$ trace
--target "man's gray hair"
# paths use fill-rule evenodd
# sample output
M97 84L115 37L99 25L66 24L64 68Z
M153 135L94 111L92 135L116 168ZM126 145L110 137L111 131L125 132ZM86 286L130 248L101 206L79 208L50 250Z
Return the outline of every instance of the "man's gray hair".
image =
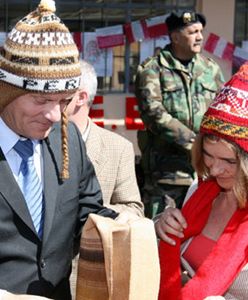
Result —
M90 108L92 104L97 91L97 75L93 66L89 63L84 60L82 60L81 63L81 80L79 89L88 93L89 97L88 103L87 103Z

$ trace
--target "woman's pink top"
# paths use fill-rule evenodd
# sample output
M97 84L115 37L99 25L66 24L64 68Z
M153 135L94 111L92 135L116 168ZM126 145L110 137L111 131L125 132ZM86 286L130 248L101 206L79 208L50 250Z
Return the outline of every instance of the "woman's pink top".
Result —
M214 246L215 246L216 242L202 234L200 234L193 238L193 239L186 250L183 255L184 258L190 265L194 270L195 271L199 268L202 263L206 258L211 251Z

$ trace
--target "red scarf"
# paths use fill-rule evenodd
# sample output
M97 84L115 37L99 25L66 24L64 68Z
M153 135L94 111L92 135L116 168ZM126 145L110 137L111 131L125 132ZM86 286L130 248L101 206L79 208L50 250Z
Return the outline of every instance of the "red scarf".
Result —
M172 246L161 240L159 246L159 252L161 272L161 280L160 285L159 300L203 300L206 296L222 295L226 292L240 271L248 261L248 208L236 210L216 244L211 252L199 268L193 278L182 288L181 284L180 261L180 249L181 243L193 236L201 233L206 223L211 210L213 200L216 198L220 191L220 188L215 181L211 180L200 183L199 187L183 207L182 212L187 222L188 226L184 231L184 238L182 239L172 236L176 242L176 246Z

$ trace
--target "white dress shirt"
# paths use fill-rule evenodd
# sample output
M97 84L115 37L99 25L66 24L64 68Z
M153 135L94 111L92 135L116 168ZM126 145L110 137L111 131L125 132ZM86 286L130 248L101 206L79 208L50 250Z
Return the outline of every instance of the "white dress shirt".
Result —
M14 146L21 137L8 127L5 123L1 117L0 118L0 146L16 180L17 180L20 167L22 160L22 159L13 148ZM32 140L34 147L34 162L37 173L43 185L42 167L42 163L41 146L38 140Z

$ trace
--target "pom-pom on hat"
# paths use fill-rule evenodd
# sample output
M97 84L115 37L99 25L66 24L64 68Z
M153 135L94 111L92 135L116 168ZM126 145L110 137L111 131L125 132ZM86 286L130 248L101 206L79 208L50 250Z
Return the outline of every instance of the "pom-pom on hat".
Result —
M80 67L78 50L68 29L60 19L55 14L55 4L53 0L41 0L38 8L19 21L8 35L4 45L0 52L0 87L1 91L0 110L6 105L17 97L28 92L41 92L48 93L73 91L78 88L80 80Z
M204 15L202 14L190 11L185 11L183 12L173 12L167 17L165 21L169 32L171 32L175 30L183 29L185 27L193 24L199 22L201 23L204 28L206 24L206 19Z
M202 133L212 134L237 144L241 148L248 153L248 63L245 63L239 70L224 86L209 107L204 116L201 124L200 131Z

